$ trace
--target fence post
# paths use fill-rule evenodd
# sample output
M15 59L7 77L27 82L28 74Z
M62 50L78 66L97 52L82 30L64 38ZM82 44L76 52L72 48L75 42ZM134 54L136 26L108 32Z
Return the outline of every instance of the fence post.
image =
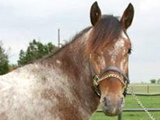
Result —
M149 84L147 87L147 93L151 92L150 91L149 88Z
M122 117L122 111L119 115L118 113L118 120L123 120L121 119Z
M131 88L133 92L133 85Z

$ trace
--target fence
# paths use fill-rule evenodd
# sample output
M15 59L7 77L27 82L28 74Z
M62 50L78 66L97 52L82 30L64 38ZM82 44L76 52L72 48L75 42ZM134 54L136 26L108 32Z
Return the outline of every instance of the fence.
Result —
M123 109L122 113L123 112L145 112L144 109L140 108L133 108L131 109ZM152 112L160 112L160 108L146 108L147 111ZM160 94L134 94L137 96L160 96ZM118 115L118 120L122 120L122 115L120 115L122 114ZM128 95L131 95L129 92ZM148 91L147 90L147 92L148 92Z
M133 93L139 93L144 94L144 93L148 94L155 93L160 93L160 84L130 84L130 88L133 89L131 90L135 92Z

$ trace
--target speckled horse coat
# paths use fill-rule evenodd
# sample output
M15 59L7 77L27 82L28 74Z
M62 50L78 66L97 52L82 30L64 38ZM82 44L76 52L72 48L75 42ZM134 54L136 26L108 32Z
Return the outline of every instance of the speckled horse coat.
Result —
M74 38L78 40L76 40L71 43L67 45L55 54L51 56L46 59L21 67L7 74L0 77L0 120L84 120L88 119L91 115L96 109L99 103L98 98L93 89L92 80L91 82L88 66L88 60L85 56L84 51L86 49L85 46L88 34L89 28L88 28Z

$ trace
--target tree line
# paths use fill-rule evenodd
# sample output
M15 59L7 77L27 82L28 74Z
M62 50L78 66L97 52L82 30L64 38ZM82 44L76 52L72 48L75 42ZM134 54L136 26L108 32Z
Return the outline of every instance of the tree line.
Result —
M3 46L2 42L0 42L0 75L7 73L9 70L9 65L8 56L6 52L2 46Z
M35 40L37 39L33 39L33 41L29 42L29 44L26 50L21 49L19 53L19 58L17 62L17 64L9 64L8 54L7 53L3 47L3 45L1 41L0 44L0 75L6 74L7 73L12 70L17 68L17 67L25 65L35 61L36 60L44 57L45 56L49 55L55 52L58 48L58 47L54 45L54 44L50 42L46 44L40 43L42 42Z
M158 83L156 84L160 84L160 78L158 79L152 79L151 78L150 83L154 84Z

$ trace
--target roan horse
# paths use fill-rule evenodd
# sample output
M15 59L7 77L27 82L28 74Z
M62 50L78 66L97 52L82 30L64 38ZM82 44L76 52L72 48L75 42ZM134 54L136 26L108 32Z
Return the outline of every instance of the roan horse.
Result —
M116 17L106 15L102 15L97 3L96 1L91 7L90 16L92 26L85 29L75 36L71 42L52 55L46 58L24 66L17 69L7 74L0 77L0 120L88 120L92 114L97 108L100 102L105 114L110 116L119 114L124 103L124 94L126 86L129 82L128 77L128 56L131 52L131 42L126 32L127 28L131 25L134 13L133 5L129 4L119 21Z

